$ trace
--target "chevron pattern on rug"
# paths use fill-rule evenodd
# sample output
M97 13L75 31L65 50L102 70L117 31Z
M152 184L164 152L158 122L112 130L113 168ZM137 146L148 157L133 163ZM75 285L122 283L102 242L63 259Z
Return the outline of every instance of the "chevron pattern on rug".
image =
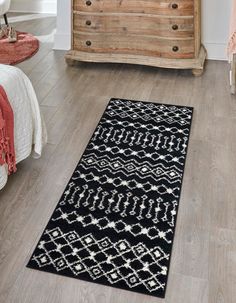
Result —
M93 135L62 196L29 262L28 267L93 282L160 297L164 297L166 289L177 214L190 131L193 109L189 107L116 99L111 99Z

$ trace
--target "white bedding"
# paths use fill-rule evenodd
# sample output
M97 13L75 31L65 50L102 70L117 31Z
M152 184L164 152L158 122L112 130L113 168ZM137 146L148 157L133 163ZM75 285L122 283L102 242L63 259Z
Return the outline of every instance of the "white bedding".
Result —
M2 85L5 90L14 113L14 134L16 158L16 162L18 163L26 158L31 154L36 158L41 156L43 146L47 140L47 135L45 125L41 116L39 107L36 95L31 83L27 76L19 69L15 67L0 64L0 85ZM0 190L5 186L8 177L6 164L5 166L0 166Z

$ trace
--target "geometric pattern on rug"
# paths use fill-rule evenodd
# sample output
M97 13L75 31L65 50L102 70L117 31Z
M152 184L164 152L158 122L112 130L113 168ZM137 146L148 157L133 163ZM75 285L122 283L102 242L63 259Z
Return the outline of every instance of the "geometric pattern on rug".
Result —
M117 99L112 98L109 103L83 155L67 185L65 190L27 266L32 268L111 286L160 297L165 296L169 268L185 162L192 118L193 108L187 107Z

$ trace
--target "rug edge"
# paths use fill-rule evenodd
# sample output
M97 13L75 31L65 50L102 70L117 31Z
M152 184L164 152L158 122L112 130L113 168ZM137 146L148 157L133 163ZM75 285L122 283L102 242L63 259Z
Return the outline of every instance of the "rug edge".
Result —
M58 273L50 271L45 270L41 268L35 268L30 266L30 262L33 256L34 252L47 228L48 225L51 220L59 202L63 195L65 189L68 185L77 167L80 163L87 148L93 136L96 129L100 123L111 101L116 100L135 102L150 103L158 105L174 106L184 108L188 108L192 110L190 123L189 130L189 138L187 147L186 151L186 155L183 168L183 176L182 174L180 193L178 203L180 202L181 194L183 186L183 181L188 151L193 119L194 107L179 105L162 103L158 102L137 100L112 97L108 102L102 114L87 143L81 156L67 183L66 184L64 189L58 201L55 206L51 215L47 222L46 226L41 233L40 237L36 244L30 257L28 260L26 267L31 269L49 273L54 274L58 274ZM179 203L178 206L176 216L176 220L173 233L173 241L170 254L169 266L167 274L167 278L165 287L163 292L163 296L161 295L156 296L148 293L140 292L136 290L122 288L111 285L99 283L94 281L80 278L76 280L81 280L106 286L133 292L139 293L150 296L158 298L165 298L168 284L169 274L171 266L171 259L173 250L174 240L177 223L178 217ZM68 275L60 274L59 275L73 278L77 278Z

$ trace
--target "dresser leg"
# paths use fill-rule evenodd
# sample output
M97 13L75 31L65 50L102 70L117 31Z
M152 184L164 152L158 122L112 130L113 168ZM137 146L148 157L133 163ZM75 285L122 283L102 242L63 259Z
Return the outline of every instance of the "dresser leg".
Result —
M192 74L197 77L198 77L202 75L204 71L203 69L194 69L196 68L192 69Z
M78 62L77 61L70 58L66 58L65 60L68 66L74 66L78 64Z

